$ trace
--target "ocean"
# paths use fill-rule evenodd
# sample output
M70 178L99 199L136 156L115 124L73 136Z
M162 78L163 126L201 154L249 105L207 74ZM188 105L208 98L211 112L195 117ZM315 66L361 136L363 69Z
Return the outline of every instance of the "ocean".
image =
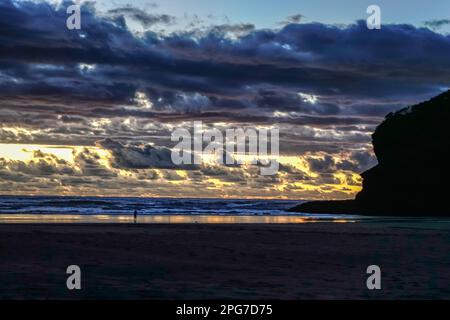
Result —
M320 215L296 213L290 213L286 210L302 202L301 201L289 200L259 200L237 199L204 199L170 198L141 198L119 197L69 197L47 196L0 196L0 222L44 222L48 221L57 222L129 222L135 210L137 210L139 222L184 223L197 222L216 223L294 223L317 220L334 220L351 219L351 216L337 215Z
M49 197L45 196L0 196L0 213L55 214L70 214L93 215L97 214L120 215L126 215L133 214L134 210L138 211L139 215L203 215L207 214L224 215L287 215L285 210L296 205L300 201L284 200L240 200L208 199L162 198L133 198L111 197L59 197L53 196Z
M386 217L333 214L321 214L295 213L287 212L286 210L303 202L298 200L221 199L167 198L108 197L72 197L50 196L0 196L0 223L134 223L134 210L138 212L137 223L144 223L287 223L336 222L340 223L369 221L404 225L405 223L418 224L432 228L450 227L450 219L446 218L424 217Z

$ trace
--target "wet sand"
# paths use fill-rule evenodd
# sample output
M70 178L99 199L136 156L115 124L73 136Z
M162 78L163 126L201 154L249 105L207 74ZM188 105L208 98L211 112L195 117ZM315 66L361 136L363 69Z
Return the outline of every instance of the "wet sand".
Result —
M450 299L450 223L431 221L425 223L384 221L353 223L263 224L29 224L0 224L0 298L6 299L272 299ZM382 291L369 291L366 287L366 267L373 264L380 265L382 273ZM82 272L82 291L70 291L66 289L66 268L70 265L80 265Z
M352 216L336 217L332 215L326 215L318 217L310 216L301 216L296 214L286 215L167 215L137 215L137 223L146 224L189 224L193 223L210 224L294 224L324 222L355 222L356 220ZM73 223L95 224L99 223L104 224L127 224L134 223L134 219L133 215L88 215L66 214L0 214L0 224L7 223L21 224L25 223L40 223L45 224L66 223L75 224Z

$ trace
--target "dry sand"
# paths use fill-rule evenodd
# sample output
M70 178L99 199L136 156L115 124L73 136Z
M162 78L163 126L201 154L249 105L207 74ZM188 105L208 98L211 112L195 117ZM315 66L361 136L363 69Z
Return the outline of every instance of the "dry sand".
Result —
M0 224L0 298L7 299L200 299L228 298L241 299L323 299L374 298L379 299L450 298L450 224L430 224L367 222L363 223L326 223L287 225L255 225L151 224L147 225L85 224ZM369 291L366 287L366 267L373 264L380 265L382 272L382 291ZM82 268L82 291L68 291L66 287L66 267L75 264Z

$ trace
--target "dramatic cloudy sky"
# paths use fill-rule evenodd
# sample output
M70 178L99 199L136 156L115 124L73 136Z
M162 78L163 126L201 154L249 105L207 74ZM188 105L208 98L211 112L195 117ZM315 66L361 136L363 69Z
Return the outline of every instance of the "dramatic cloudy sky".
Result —
M360 188L359 173L374 165L370 134L387 113L434 96L450 87L450 4L449 0L421 1L323 1L268 0L264 1L219 1L191 0L82 2L81 30L68 30L66 8L72 3L61 1L24 1L0 0L0 194L42 194L194 197L254 197L308 199L352 197ZM262 176L258 167L246 163L240 166L223 166L211 161L200 166L176 167L170 162L171 134L175 128L188 128L199 119L207 126L222 130L235 127L280 129L280 170L275 176ZM365 23L367 6L374 3L381 6L383 22L382 30L368 30Z

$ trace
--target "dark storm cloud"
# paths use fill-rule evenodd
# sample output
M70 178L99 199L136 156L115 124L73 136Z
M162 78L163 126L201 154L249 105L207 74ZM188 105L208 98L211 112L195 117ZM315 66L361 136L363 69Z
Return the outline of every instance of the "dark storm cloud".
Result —
M223 35L227 35L225 34L230 33L236 35L243 35L255 30L255 26L252 24L242 23L240 24L226 24L214 26L210 28L209 32L216 34Z
M283 21L278 24L285 25L293 23L297 24L301 22L304 17L305 19L305 16L301 14L296 14L288 17Z
M172 16L165 14L150 14L143 10L129 5L125 7L108 10L107 15L115 19L122 17L127 17L132 19L140 23L145 27L149 27L158 24L171 24L175 22L176 18Z
M351 153L351 154L348 158L341 161L336 164L336 169L341 170L352 171L357 173L361 173L373 166L377 163L375 156L371 152L365 151L356 151Z
M336 165L334 158L328 155L326 155L322 158L311 158L307 159L307 161L311 170L315 172L318 172L331 173L335 171L335 163Z
M337 171L350 171L358 173L361 173L373 166L377 163L375 156L371 152L367 151L353 151L348 155L339 159L334 158L327 154L322 157L310 157L306 159L308 163L311 170L317 173L327 174L331 174Z
M113 154L112 164L115 168L132 169L181 169L188 170L197 169L197 166L193 165L180 165L178 166L174 164L171 158L172 151L170 149L163 147L154 147L150 145L130 145L132 144L125 145L120 142L110 139L106 139L97 142L98 145L105 149L109 150Z
M44 3L22 2L16 5L7 0L1 4L1 59L22 64L22 75L32 79L39 76L32 69L31 62L64 67L60 70L42 68L40 76L47 80L35 89L36 93L48 94L52 92L59 94L77 94L94 100L103 92L109 93L114 101L114 91L122 91L120 86L128 83L135 88L139 85L153 89L155 94L162 96L183 92L201 91L205 82L210 84L203 93L218 99L222 98L220 93L238 93L242 98L248 95L250 101L261 96L245 87L272 86L286 86L294 91L303 90L311 93L327 95L336 92L342 96L351 95L356 97L375 96L403 96L413 88L424 94L444 85L448 85L450 42L449 38L426 29L420 29L406 25L386 25L381 32L370 32L362 22L343 29L321 24L291 24L278 31L268 30L257 30L236 40L218 37L216 33L206 34L197 40L180 33L162 37L150 32L142 39L134 37L127 29L106 18L98 17L90 6L83 6L83 26L81 31L75 32L65 29L65 4L58 9ZM69 76L66 69L78 63L98 64L98 68L89 75L73 74L73 82L79 81L78 86L63 86L52 78ZM89 81L98 85L90 91ZM284 108L282 103L271 108ZM14 86L20 91L21 82ZM127 90L123 95L132 98ZM104 84L99 80L111 79ZM31 87L25 87L29 93ZM109 87L116 84L117 88Z

